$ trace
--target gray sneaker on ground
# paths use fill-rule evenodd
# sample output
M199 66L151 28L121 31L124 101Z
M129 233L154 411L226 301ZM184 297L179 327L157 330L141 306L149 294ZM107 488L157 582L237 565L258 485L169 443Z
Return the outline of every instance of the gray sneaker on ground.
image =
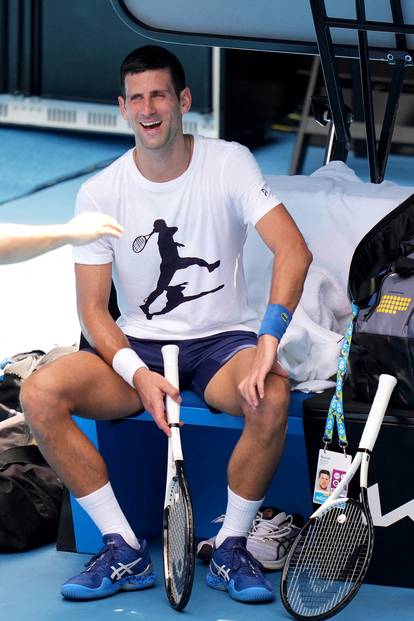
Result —
M304 523L303 517L298 514L288 515L276 507L268 506L263 506L259 510L250 530L247 540L247 549L267 570L277 570L283 568L289 549ZM199 542L197 549L197 558L206 562L210 560L214 544L215 537ZM213 521L218 523L223 521L224 516L220 516Z

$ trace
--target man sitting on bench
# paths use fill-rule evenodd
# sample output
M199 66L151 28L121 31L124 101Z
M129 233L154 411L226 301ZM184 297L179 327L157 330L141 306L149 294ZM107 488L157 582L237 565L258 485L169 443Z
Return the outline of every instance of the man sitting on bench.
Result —
M102 532L105 546L82 573L67 581L62 588L63 597L80 600L108 596L122 589L141 589L153 585L155 578L146 542L135 535L122 512L112 490L103 458L71 419L73 413L92 419L118 419L146 409L162 432L169 434L164 407L165 394L179 401L179 392L164 379L160 349L167 341L180 344L180 386L192 389L212 407L244 418L244 429L228 464L228 503L225 518L215 543L207 579L210 587L229 591L230 596L241 601L273 601L273 588L246 547L246 537L283 450L290 391L288 378L277 362L277 347L300 297L311 255L297 227L280 201L272 194L248 149L238 144L183 133L182 116L190 109L191 97L182 66L174 55L159 46L146 46L129 53L121 67L120 110L135 132L135 147L83 184L77 199L77 212L95 210L111 214L125 227L122 239L103 239L75 251L78 304L82 329L92 347L51 363L28 378L22 389L22 405L42 453ZM254 226L275 256L269 304L257 337L257 313L248 306L242 263L243 246L249 222ZM115 324L107 308L113 274L121 315Z

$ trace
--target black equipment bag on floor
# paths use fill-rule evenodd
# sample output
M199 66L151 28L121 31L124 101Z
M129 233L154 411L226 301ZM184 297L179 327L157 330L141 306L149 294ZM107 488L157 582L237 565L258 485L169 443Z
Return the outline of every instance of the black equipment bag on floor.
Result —
M350 380L357 400L370 403L374 397L380 373L386 373L396 376L398 383L391 398L391 405L401 408L414 409L414 195L412 195L375 225L360 242L355 251L351 262L348 285L348 293L350 300L360 308L355 323L349 358L351 375Z
M43 458L37 446L33 445L11 447L0 454L0 551L16 551L33 548L51 542L56 541L62 497L62 484Z

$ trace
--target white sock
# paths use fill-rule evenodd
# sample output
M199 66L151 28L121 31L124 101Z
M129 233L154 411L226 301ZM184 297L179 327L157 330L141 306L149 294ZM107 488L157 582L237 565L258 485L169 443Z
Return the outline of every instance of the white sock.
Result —
M247 537L248 533L259 508L262 505L264 498L257 500L247 500L237 495L228 486L228 502L224 521L222 527L216 537L216 547L219 547L227 537Z
M86 496L77 499L82 508L86 511L103 535L114 533L120 534L128 545L138 550L140 549L140 545L125 516L121 509L112 489L110 481L106 485Z

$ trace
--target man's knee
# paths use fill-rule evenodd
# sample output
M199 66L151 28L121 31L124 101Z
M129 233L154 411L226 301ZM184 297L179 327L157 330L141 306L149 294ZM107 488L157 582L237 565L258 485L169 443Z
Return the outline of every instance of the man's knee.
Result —
M20 393L20 400L23 411L27 420L33 431L41 433L47 432L48 427L58 420L59 412L68 409L68 404L59 387L59 383L53 379L53 375L49 373L47 367L46 368L35 372L31 375L23 382Z
M246 424L251 424L256 433L271 441L276 438L280 439L285 435L287 427L288 411L290 399L290 387L288 381L281 378L281 382L273 382L268 386L265 387L265 393L264 398L260 401L259 406L255 411L245 405L245 416Z

